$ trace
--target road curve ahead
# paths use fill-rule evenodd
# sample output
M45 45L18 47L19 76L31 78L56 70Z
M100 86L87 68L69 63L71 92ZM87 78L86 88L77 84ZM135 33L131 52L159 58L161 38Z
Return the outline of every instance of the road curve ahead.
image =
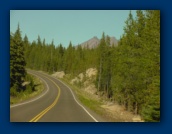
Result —
M18 104L12 105L10 107L10 122L103 122L106 121L92 111L84 106L78 101L76 97L72 91L69 87L59 80L53 77L43 73L29 70L28 73L32 74L38 77L43 81L45 89L43 93L36 97Z

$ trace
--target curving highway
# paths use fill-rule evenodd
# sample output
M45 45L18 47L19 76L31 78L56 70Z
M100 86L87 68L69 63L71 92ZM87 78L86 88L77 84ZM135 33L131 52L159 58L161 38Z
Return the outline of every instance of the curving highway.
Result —
M45 74L41 72L33 71L30 70L27 72L40 78L43 82L45 89L40 95L36 97L18 104L12 105L10 107L10 122L104 122L105 120L95 113L81 104L73 92L69 87L59 80L49 75Z

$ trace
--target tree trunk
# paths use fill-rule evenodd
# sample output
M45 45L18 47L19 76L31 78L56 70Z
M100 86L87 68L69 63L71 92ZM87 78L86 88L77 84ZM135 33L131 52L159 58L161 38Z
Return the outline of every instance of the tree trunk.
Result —
M135 107L134 114L138 115L136 114L138 114L138 104L136 100Z
M102 60L100 60L100 65L99 70L100 68L99 75L98 88L98 92L100 90L100 86L101 76L102 66L102 62L101 64Z

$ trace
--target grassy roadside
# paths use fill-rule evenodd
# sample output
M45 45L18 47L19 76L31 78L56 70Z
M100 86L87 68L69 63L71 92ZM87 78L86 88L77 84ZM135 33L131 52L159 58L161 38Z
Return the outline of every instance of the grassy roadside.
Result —
M75 85L70 84L69 80L68 80L64 78L63 79L59 79L61 80L69 86L74 92L77 97L81 103L87 107L92 110L99 115L100 115L108 121L110 121L114 122L118 120L113 119L111 115L103 108L101 106L104 104L102 99L98 98L100 99L94 97L94 96L90 94L83 90L82 90Z
M34 82L35 90L36 91L30 92L26 90L18 94L16 97L10 96L10 104L15 104L23 101L34 97L40 94L44 89L44 87L42 81L38 78L37 77L30 74L30 75L32 78Z

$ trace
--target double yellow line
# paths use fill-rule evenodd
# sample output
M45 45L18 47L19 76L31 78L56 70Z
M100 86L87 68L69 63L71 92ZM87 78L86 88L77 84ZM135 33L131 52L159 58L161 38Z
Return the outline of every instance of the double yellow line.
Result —
M61 93L60 88L54 81L49 78L45 76L43 77L45 77L54 83L55 85L58 89L58 94L56 98L53 103L41 112L28 122L36 122L43 116L51 109L55 106L60 96L60 91Z

